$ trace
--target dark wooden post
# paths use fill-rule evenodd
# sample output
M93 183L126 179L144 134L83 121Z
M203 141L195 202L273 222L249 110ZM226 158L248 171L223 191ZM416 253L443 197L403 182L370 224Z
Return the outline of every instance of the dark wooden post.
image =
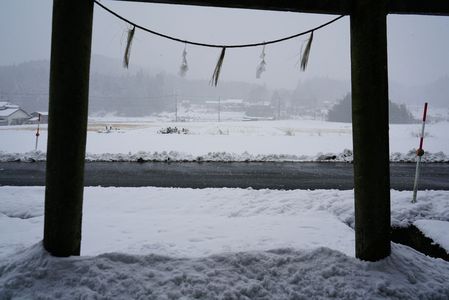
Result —
M390 255L390 190L389 167L389 138L387 50L386 20L387 10L387 0L382 0L353 1L353 8L350 18L351 46L352 96L353 145L354 153L356 255L361 260L375 261Z
M89 69L90 65L93 12L93 1L87 0L68 1L64 0L54 0L53 7L50 78L50 92L48 138L46 174L45 207L44 238L44 248L54 256L80 255L84 168L88 107Z

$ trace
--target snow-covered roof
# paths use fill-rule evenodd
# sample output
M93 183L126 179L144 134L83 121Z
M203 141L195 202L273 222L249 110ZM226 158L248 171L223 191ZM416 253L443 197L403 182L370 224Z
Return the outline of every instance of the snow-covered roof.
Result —
M11 115L20 109L18 108L8 108L0 110L0 117L7 117Z
M227 104L241 104L243 103L243 99L225 99L227 100L223 100L222 103Z
M0 102L0 108L5 106L9 104L9 102L1 101Z
M224 100L220 100L222 101L214 100L208 100L204 102L207 104L219 104L217 103L226 104L242 104L243 102L243 100L239 99L228 99Z
M8 117L17 112L21 112L24 116L27 116L24 118L29 118L30 116L28 113L18 107L14 106L10 107L9 106L5 109L0 109L0 117L4 118L7 117Z
M48 116L48 112L38 111L36 111L31 114L33 115L40 114L42 116Z

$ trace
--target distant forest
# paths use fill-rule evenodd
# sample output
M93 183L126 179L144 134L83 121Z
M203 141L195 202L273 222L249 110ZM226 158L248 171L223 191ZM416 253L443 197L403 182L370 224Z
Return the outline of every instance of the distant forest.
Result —
M348 94L329 110L327 117L327 121L338 122L345 122L350 123L352 122L351 103L352 99L351 94ZM410 112L404 104L397 104L389 100L389 122L393 124L401 124L416 123L417 121Z
M113 59L98 55L93 55L91 62L89 101L89 114L113 113L117 115L128 116L146 116L164 111L173 112L175 108L175 103L187 100L193 103L202 103L206 101L222 99L242 99L248 102L257 103L271 103L274 107L280 105L282 109L292 114L304 113L306 108L319 108L333 102L347 93L350 87L349 82L324 78L315 78L298 82L297 86L293 90L281 89L271 89L263 84L258 84L241 82L221 81L217 87L210 87L208 80L193 80L162 72L157 73L132 65L129 70L124 70L119 60ZM0 101L8 101L18 105L30 112L48 110L49 70L49 60L27 62L9 66L0 66Z
M289 98L292 92L281 90L270 90L264 85L239 82L220 82L219 87L211 87L207 80L191 80L162 72L155 74L135 66L130 70L121 69L121 63L117 60L93 55L91 64L89 100L89 113L112 113L125 116L146 116L164 111L174 111L176 101L190 100L192 103L199 102L203 103L208 100L229 99L243 99L254 102L263 101L270 101L276 91L276 98ZM23 63L10 66L0 66L0 101L8 101L18 105L30 112L48 110L49 72L49 61L42 60Z
M257 103L271 103L273 107L278 107L292 115L300 115L329 108L350 91L349 81L326 78L313 78L299 81L296 87L290 90L286 89L273 89L263 84L226 81L221 81L217 87L210 87L208 80L193 80L162 72L156 73L151 70L132 65L129 70L123 69L119 60L97 55L93 55L91 60L89 114L113 113L117 115L128 116L146 116L164 111L169 112L174 112L176 101L183 101L187 100L193 103L202 103L206 101L222 99L242 99L248 102ZM0 66L0 101L8 101L21 106L28 112L48 110L49 70L49 60L27 62L9 66ZM422 103L424 98L433 106L449 106L447 99L449 92L449 77L444 77L430 85L412 88L405 88L398 85L391 85L390 94L392 98L408 103ZM342 102L342 107L335 106L330 113L329 118L342 121L350 121L350 104ZM392 122L412 122L406 112L405 106L392 105L390 107ZM426 99L423 95L430 95Z

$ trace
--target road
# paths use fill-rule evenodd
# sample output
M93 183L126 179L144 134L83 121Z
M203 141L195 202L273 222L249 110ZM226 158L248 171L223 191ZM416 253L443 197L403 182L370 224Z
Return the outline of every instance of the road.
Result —
M175 163L153 162L140 163L132 162L87 162L85 168L85 186L111 186L134 187L144 186L201 188L210 187L237 187L244 188L251 187L255 189L267 188L274 189L353 189L353 165L348 163L300 163L284 162L232 163L209 162L199 163L195 162L189 163L183 162ZM41 186L45 184L45 162L26 163L22 162L0 163L0 185L25 186ZM436 164L423 164L419 189L449 190L449 164ZM415 165L410 163L392 163L391 168L391 188L399 190L412 190Z

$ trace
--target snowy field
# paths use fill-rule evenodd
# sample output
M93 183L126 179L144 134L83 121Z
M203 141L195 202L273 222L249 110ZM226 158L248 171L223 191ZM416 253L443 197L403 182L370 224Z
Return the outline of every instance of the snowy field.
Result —
M352 133L351 124L308 120L254 121L249 122L239 121L211 122L181 122L175 123L142 118L137 119L125 118L95 118L90 120L87 142L87 160L98 161L134 161L138 159L160 161L312 161L326 160L347 161L352 160ZM34 151L36 125L0 127L0 161L29 160L45 160L47 135L46 126L42 126L38 147L38 151ZM418 140L421 124L397 125L393 123L390 127L390 149L392 161L415 161L414 151L418 146ZM424 161L449 161L449 121L427 124L424 145L425 152ZM188 134L162 134L158 132L169 127L188 130ZM106 131L106 127L113 129Z
M440 259L433 259L402 245L392 244L392 256L375 263L363 262L354 258L354 220L353 191L323 190L296 190L292 191L235 189L190 189L145 187L141 188L111 188L91 187L85 188L82 257L53 258L42 249L44 187L0 187L0 299L301 299L449 299L449 263ZM436 235L441 245L447 245L448 235L444 232L449 220L449 191L419 191L417 204L410 204L411 191L392 191L392 224L399 227L414 224L423 229L427 236Z

